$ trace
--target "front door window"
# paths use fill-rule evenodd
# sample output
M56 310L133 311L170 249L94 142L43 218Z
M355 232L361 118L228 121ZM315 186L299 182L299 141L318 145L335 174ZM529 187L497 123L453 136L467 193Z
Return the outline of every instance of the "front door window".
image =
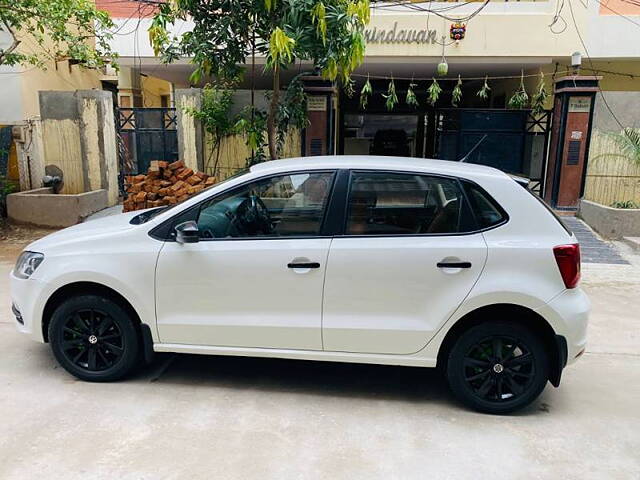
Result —
M311 172L282 175L266 178L240 187L230 192L204 203L200 209L197 222L202 238L242 238L302 237L319 236L334 174L330 172Z

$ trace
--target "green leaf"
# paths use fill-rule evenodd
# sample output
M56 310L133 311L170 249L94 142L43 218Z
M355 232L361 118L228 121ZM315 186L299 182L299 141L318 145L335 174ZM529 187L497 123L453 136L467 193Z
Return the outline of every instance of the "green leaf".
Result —
M93 1L85 0L0 0L0 30L4 30L6 40L0 50L0 65L31 65L44 69L51 60L66 59L73 60L83 68L99 68L108 63L115 63L116 53L111 50L109 40L114 37L111 29L115 26L107 14L97 10ZM25 50L21 44L26 37L31 39L31 43L38 48Z
M623 155L632 162L640 165L640 130L628 127L626 127L619 133L607 133L608 137L612 139Z
M476 94L478 97L484 100L487 100L489 96L489 93L491 89L488 84L488 76L485 76L485 79L483 85L480 89Z
M545 103L549 96L548 92L546 91L546 87L544 79L544 74L541 70L539 82L536 88L536 91L532 97L531 102L532 113L535 115L538 115L544 112Z
M312 8L311 13L313 23L317 25L317 31L320 33L323 43L326 43L327 29L326 14L326 10L323 2L319 2Z
M408 87L406 96L405 100L406 104L412 107L416 108L420 105L415 94L413 88L417 86L418 85L412 82L410 82Z
M462 81L460 76L459 74L458 79L458 80L452 92L452 98L451 102L454 107L458 106L462 98L462 91L461 87L462 85Z
M514 93L508 102L508 107L512 109L525 109L528 103L529 97L524 86L524 76L523 71L521 74L520 85L518 89Z
M269 45L270 65L279 64L289 64L293 59L293 49L295 44L295 40L287 35L280 27L276 27L272 32L270 38Z
M388 86L387 94L381 94L386 99L385 104L387 111L392 111L398 102L398 98L396 92L395 83L392 77Z
M369 78L367 75L367 79L360 93L360 108L366 111L366 107L368 103L368 97L372 95L372 87Z
M432 77L432 82L427 90L428 98L429 103L434 106L438 100L441 93L442 93L442 89L436 79Z

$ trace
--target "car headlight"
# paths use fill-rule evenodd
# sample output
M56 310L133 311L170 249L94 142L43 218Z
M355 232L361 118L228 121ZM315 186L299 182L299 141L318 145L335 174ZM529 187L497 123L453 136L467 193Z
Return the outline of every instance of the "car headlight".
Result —
M25 251L19 256L14 269L14 275L20 278L24 279L28 279L34 272L42 262L44 259L44 255L41 253Z

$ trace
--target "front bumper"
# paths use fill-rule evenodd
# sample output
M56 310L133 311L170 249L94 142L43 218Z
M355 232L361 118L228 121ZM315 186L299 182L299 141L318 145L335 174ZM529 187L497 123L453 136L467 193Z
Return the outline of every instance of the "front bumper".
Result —
M588 319L591 308L591 304L587 295L579 288L566 290L556 297L549 303L536 311L551 324L557 335L564 337L566 344L566 365L570 364L576 361L579 356L584 352L586 345Z
M44 296L43 294L46 289L46 284L34 278L22 279L15 276L12 271L10 274L10 285L12 308L13 313L16 320L16 326L19 331L28 335L33 339L40 342L44 342L42 327L42 314L45 306L41 300Z

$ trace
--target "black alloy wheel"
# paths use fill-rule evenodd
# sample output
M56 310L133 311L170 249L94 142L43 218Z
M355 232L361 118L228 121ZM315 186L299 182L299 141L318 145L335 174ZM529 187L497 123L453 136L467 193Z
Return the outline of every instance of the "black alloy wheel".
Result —
M72 298L62 303L55 311L49 326L49 339L54 354L61 365L72 374L81 379L91 381L109 381L118 379L127 374L135 364L138 353L138 337L129 314L120 304L110 299L92 295L85 295Z
M454 394L464 403L474 409L489 413L500 414L507 413L523 408L537 398L544 388L548 379L549 364L542 340L530 330L520 325L498 322L492 322L476 326L462 333L450 351L447 364L447 379Z
M97 372L106 370L114 366L119 360L124 352L124 339L121 331L111 316L99 310L88 309L77 311L68 316L63 329L63 342L61 346L64 355L74 364L82 368Z
M488 401L503 402L515 398L527 390L533 381L535 374L535 367L533 356L524 344L513 338L498 335L489 337L473 345L467 352L464 358L464 375L468 386L478 397Z

